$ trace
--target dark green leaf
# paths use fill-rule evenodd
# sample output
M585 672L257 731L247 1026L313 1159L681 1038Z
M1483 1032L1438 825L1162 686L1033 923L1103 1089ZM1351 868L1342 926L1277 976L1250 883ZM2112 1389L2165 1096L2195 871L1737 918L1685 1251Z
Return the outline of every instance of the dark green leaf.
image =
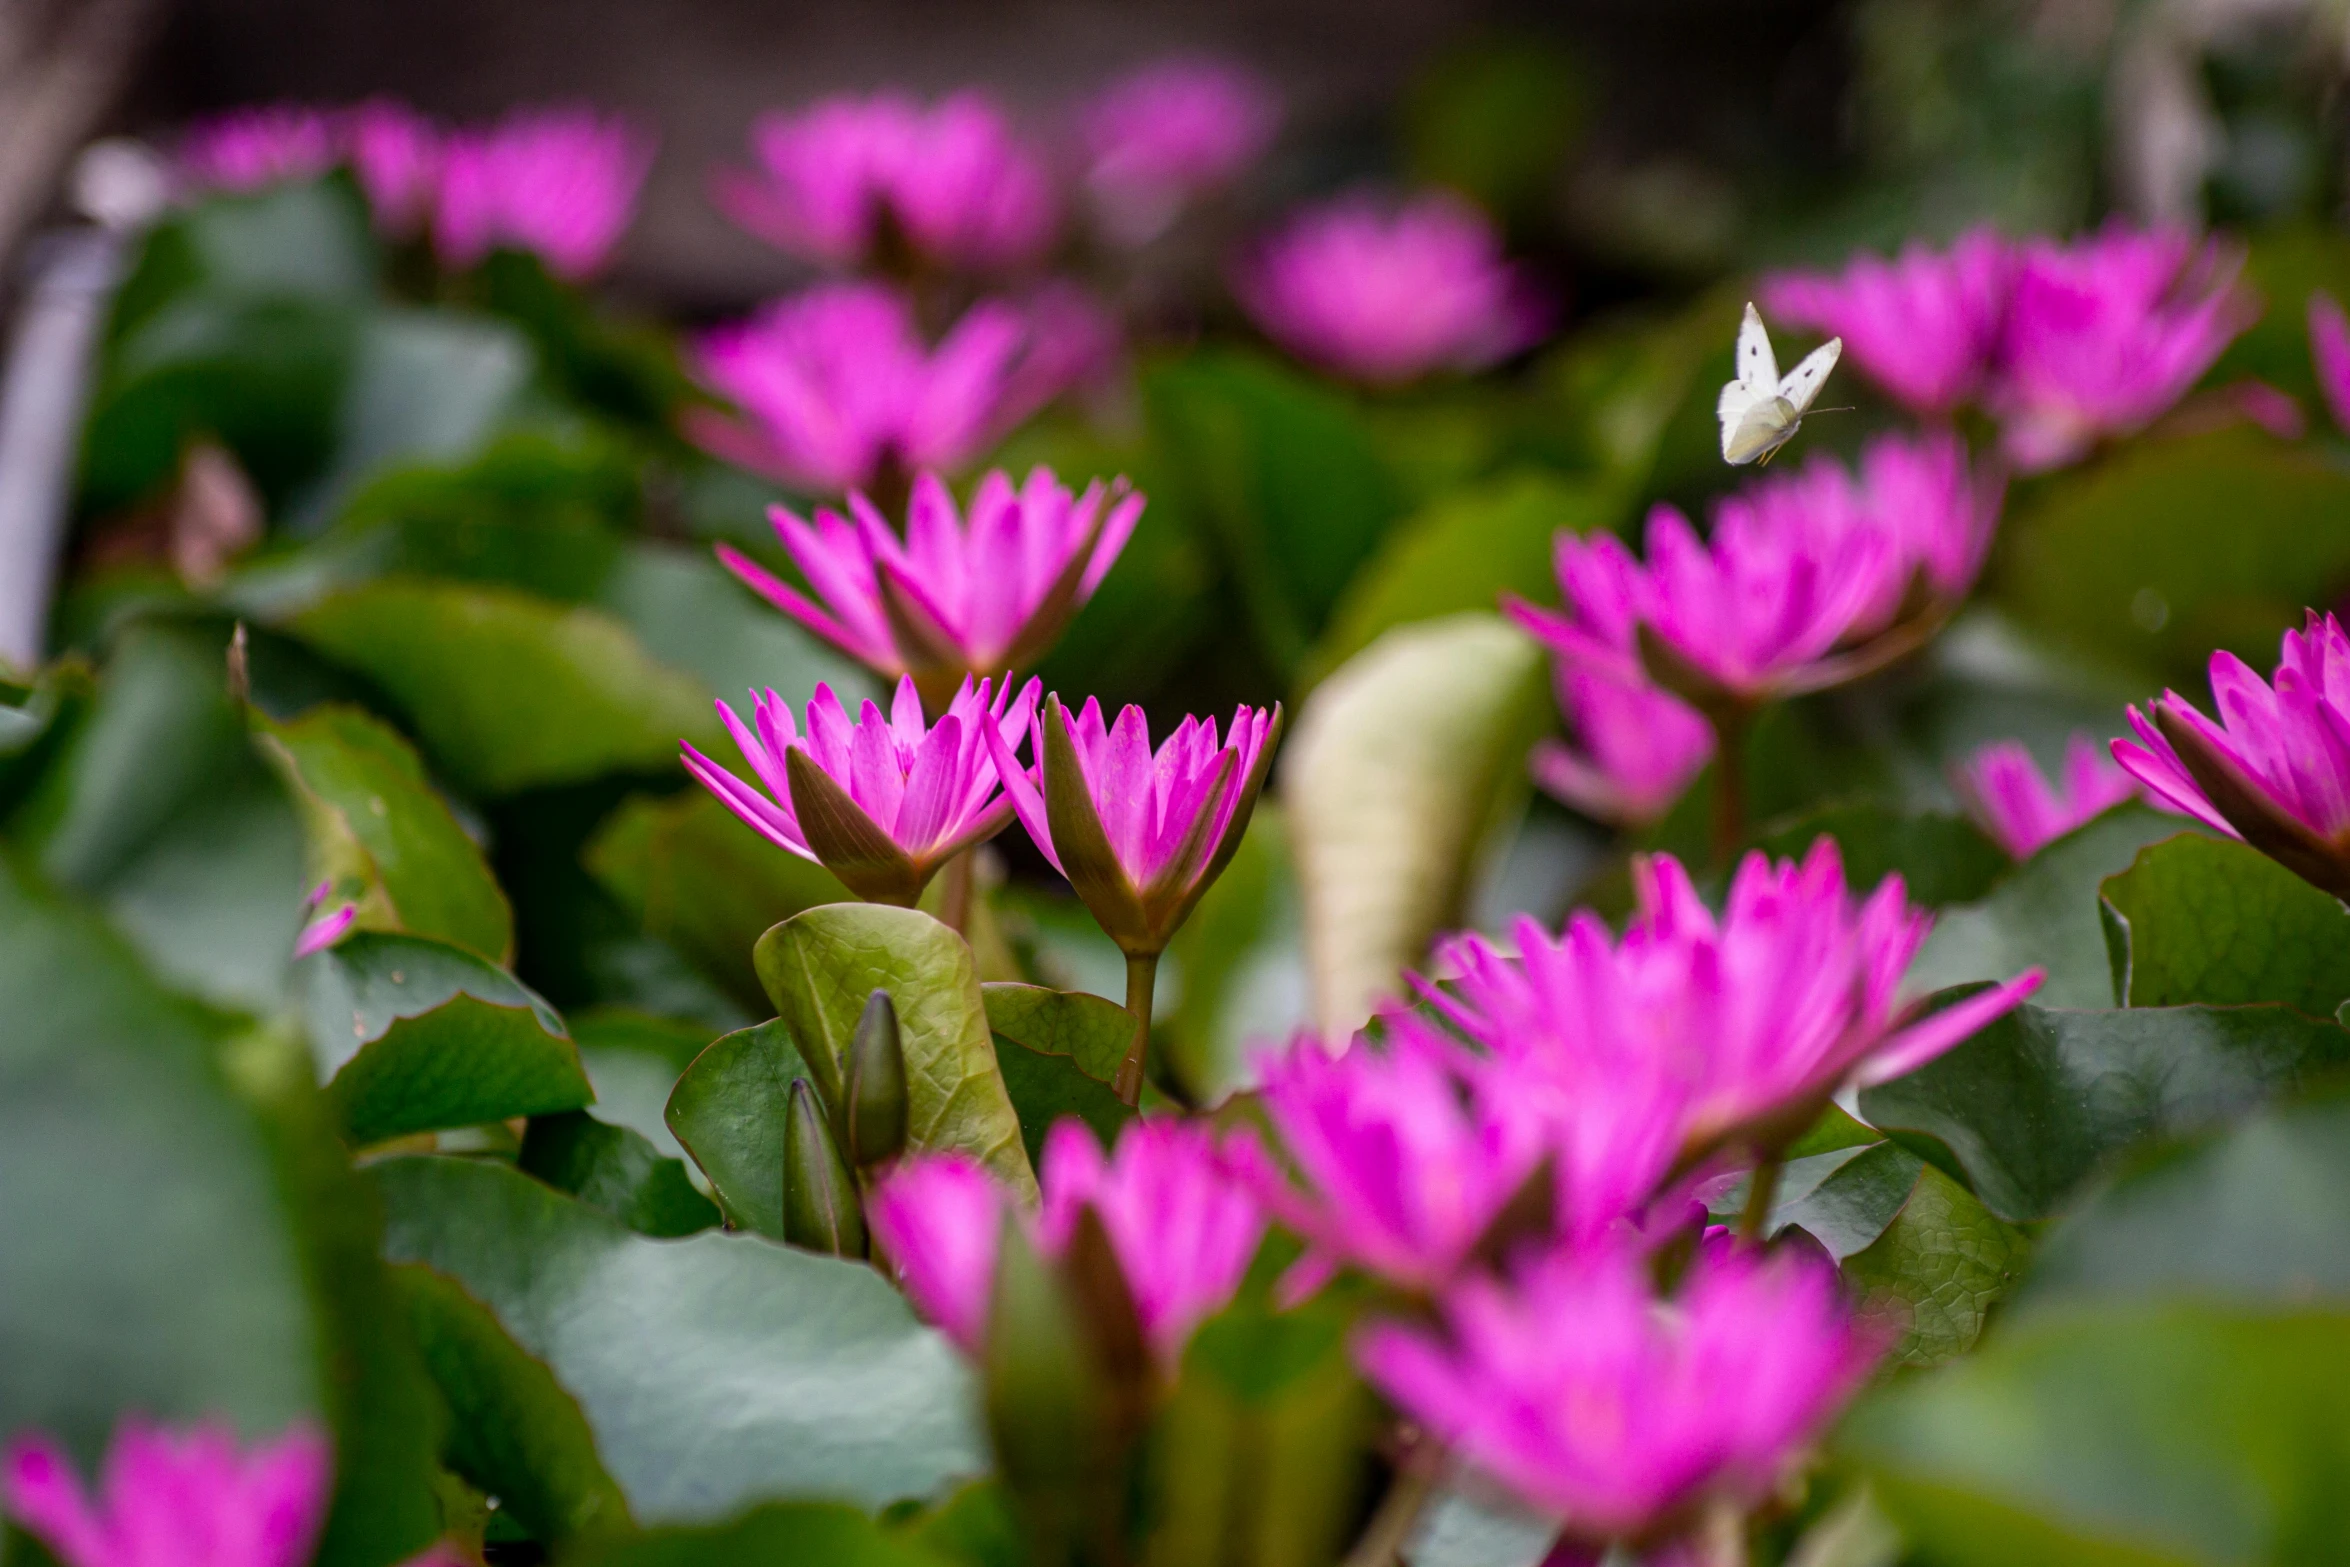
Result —
M599 882L639 919L646 933L672 944L700 971L747 1005L764 1012L767 1002L750 953L764 931L809 908L850 899L847 889L825 868L768 842L698 786L666 799L633 797L607 819L584 850L584 860ZM732 766L731 750L719 758Z
M950 929L916 910L844 902L796 914L759 939L754 959L768 993L803 1054L810 1077L828 1105L840 1103L842 1062L858 1018L873 990L887 989L896 1005L909 1074L909 1146L918 1150L957 1150L977 1160L1021 1191L1034 1191L1034 1175L1021 1141L1019 1122L999 1072L971 951Z
M748 719L751 709L748 692L771 690L800 711L820 683L828 683L850 714L865 697L885 695L874 676L773 609L732 578L707 552L651 542L633 544L601 586L595 602L627 623L653 656L696 677ZM718 758L731 767L736 761L730 744Z
M2048 1217L2108 1158L2149 1135L2199 1127L2240 1114L2280 1091L2350 1062L2350 1033L2280 1007L2131 1009L2118 1011L2059 1011L2026 1004L1940 1057L1900 1079L1863 1091L1860 1110L1870 1123L1951 1164L1992 1212L2013 1223Z
M967 1413L968 1383L952 1352L868 1266L794 1251L753 1236L708 1233L670 1242L649 1239L524 1175L493 1163L429 1157L388 1160L370 1169L390 1213L387 1252L394 1260L424 1262L460 1281L581 1405L606 1466L643 1524L713 1521L761 1498L833 1494L873 1505L936 1493L984 1463Z
M1860 1122L1832 1103L1823 1110L1818 1120L1785 1149L1783 1157L1790 1161L1844 1149L1864 1147L1882 1140L1883 1133Z
M533 1117L521 1147L517 1167L646 1235L672 1238L716 1227L721 1221L717 1206L693 1188L681 1161L663 1156L646 1138L625 1127L608 1124L583 1110Z
M1169 949L1181 981L1173 1013L1158 1020L1154 1029L1167 1065L1198 1104L1216 1104L1248 1079L1247 1051L1287 1037L1308 1020L1301 906L1284 813L1278 801L1261 798L1238 853L1177 933Z
M2350 1294L2350 1106L2336 1093L2315 1101L2269 1109L2226 1132L2136 1160L2051 1233L2015 1310L2026 1314L2082 1301L2173 1294L2243 1302L2292 1304Z
M629 1526L627 1503L603 1466L583 1411L545 1365L515 1343L491 1312L453 1279L422 1265L406 1264L392 1269L419 1347L453 1415L446 1461L457 1474L498 1501L500 1511L538 1541L552 1545Z
M1505 591L1538 602L1556 600L1551 544L1557 532L1590 533L1615 527L1624 507L1617 492L1590 481L1575 482L1548 471L1531 470L1495 479L1480 488L1448 494L1397 526L1347 587L1300 677L1306 685L1319 680L1392 627L1467 611L1492 611Z
M907 1532L913 1541L956 1567L1033 1567L1033 1560L999 1484L990 1478L966 1485L910 1526Z
M2125 1005L2155 1007L2201 1002L2218 1006L2277 1001L2318 1017L2331 1016L2350 993L2350 912L2338 901L2241 841L2185 833L2142 850L2129 870L2105 880L2102 895L2120 924L2108 923L2111 962Z
M686 1157L665 1122L665 1109L676 1081L717 1034L713 1027L615 1007L600 1007L573 1014L567 1019L584 1067L595 1090L597 1117L614 1125L625 1126L646 1138L665 1156Z
M583 1108L594 1096L561 1019L541 998L503 971L460 949L416 937L362 932L305 964L309 1025L322 1072L332 1074L326 1091L348 1138L359 1145L413 1132L464 1127L514 1117Z
M290 626L317 649L371 677L398 703L441 770L467 788L494 795L627 769L665 771L674 765L680 736L712 748L720 743L716 722L698 682L653 660L624 625L590 608L568 608L508 590L450 583L387 581L352 589L298 613Z
M939 1567L940 1558L890 1533L863 1512L836 1503L799 1501L761 1506L735 1521L699 1528L657 1528L635 1536L596 1543L565 1557L565 1567L802 1567Z
M1858 1253L1842 1259L1845 1277L1860 1297L1860 1310L1897 1336L1891 1356L1905 1365L1933 1365L1973 1349L1991 1309L2013 1285L2029 1256L2028 1242L1956 1182L1931 1165L1917 1167L1913 1186L1879 1238Z
M2265 670L2274 659L2280 631L2299 622L2304 605L2326 603L2350 572L2350 474L2313 451L2285 446L2259 431L2239 426L2205 435L2128 443L2100 462L2048 482L2036 503L2009 519L2002 532L2012 544L2012 560L2001 578L2001 596L2023 622L2088 654L2191 689L2200 687L2208 654L2215 646L2235 651Z
M1801 1161L1791 1161L1780 1197L1773 1205L1767 1229L1771 1235L1790 1225L1802 1227L1839 1262L1878 1243L1910 1197L1922 1163L1915 1155L1887 1141L1868 1148L1813 1157L1833 1166L1824 1177L1808 1183L1797 1181Z
M1933 812L1906 816L1874 803L1829 805L1787 822L1774 824L1756 845L1777 858L1800 858L1821 835L1833 838L1839 846L1849 886L1871 889L1889 874L1901 874L1911 903L1934 908L1982 899L2013 866L2008 856L1968 819Z
M2115 809L2044 848L1981 901L1943 910L1910 975L1911 985L1930 990L1977 980L2003 981L2033 966L2047 970L2047 980L2034 999L2047 1007L2100 1008L2116 1004L2098 899L2103 878L2127 868L2141 846L2179 833L2180 819L2135 805Z
M780 1240L785 1237L782 1200L785 1127L792 1079L810 1075L788 1028L779 1019L722 1036L702 1052L677 1080L666 1109L666 1123L709 1180L729 1224Z
M998 1066L1019 1119L1023 1141L1032 1165L1041 1159L1045 1138L1052 1124L1066 1114L1081 1117L1106 1147L1114 1145L1120 1131L1135 1112L1121 1101L1110 1086L1135 1034L1132 1016L1125 1009L1098 996L1022 984L996 983L982 985L984 1004L995 1041Z
M1982 1352L1933 1376L1888 1384L1846 1419L1841 1447L1870 1477L1879 1500L1922 1557L1957 1567L2077 1567L2081 1564L2294 1564L2341 1559L2350 1549L2350 1518L2337 1503L2350 1473L2350 1433L2340 1416L2350 1396L2350 1317L2330 1311L2255 1312L2170 1303L2104 1310L2072 1310L2013 1326Z
M462 946L497 964L512 958L512 915L505 897L477 847L430 785L411 747L396 731L357 709L324 704L283 725L255 715L264 750L275 757L305 819L314 877L332 882L333 901L359 903L361 928L404 931Z
M52 882L93 899L165 980L209 1000L260 1010L282 1000L304 892L300 825L286 796L246 733L243 717L225 690L225 634L176 625L141 625L124 634L93 706L8 824L8 832Z
M9 1259L0 1300L0 1427L54 1431L92 1468L118 1419L129 1412L177 1423L224 1417L256 1437L308 1417L333 1427L341 1454L337 1498L318 1560L326 1567L381 1567L424 1546L438 1527L428 1485L436 1431L431 1396L376 1264L374 1218L333 1142L297 1042L167 995L100 924L35 893L0 860L0 1121L0 1251Z

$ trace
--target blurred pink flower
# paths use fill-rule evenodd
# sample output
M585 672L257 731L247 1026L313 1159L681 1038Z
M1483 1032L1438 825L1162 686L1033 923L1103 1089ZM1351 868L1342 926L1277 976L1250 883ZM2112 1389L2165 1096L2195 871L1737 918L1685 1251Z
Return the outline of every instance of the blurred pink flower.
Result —
M1502 1210L1536 1170L1545 1152L1543 1120L1514 1082L1409 1014L1391 1018L1389 1037L1378 1046L1359 1036L1335 1057L1310 1032L1259 1058L1260 1104L1297 1179L1244 1127L1227 1145L1227 1157L1275 1219L1307 1242L1307 1253L1282 1283L1283 1296L1295 1300L1313 1292L1341 1266L1356 1265L1409 1290L1436 1291L1453 1276Z
M982 270L1015 267L1035 260L1053 240L1058 217L1052 186L1040 159L1017 136L1000 107L984 93L965 90L926 107L899 92L833 96L796 113L764 114L752 129L755 170L724 170L716 178L714 196L723 211L747 231L804 260L848 267L872 259L886 220L920 254L941 265Z
M1884 1344L1851 1319L1834 1269L1796 1251L1763 1257L1725 1247L1702 1247L1673 1299L1653 1296L1644 1257L1632 1249L1562 1249L1521 1265L1507 1280L1466 1276L1442 1299L1443 1329L1376 1321L1357 1337L1356 1357L1371 1381L1447 1446L1536 1505L1564 1512L1574 1535L1594 1541L1635 1537L1714 1498L1744 1510L1765 1499L1872 1368Z
M780 847L822 864L863 899L911 906L940 865L1006 826L1013 808L1003 795L981 730L999 720L1025 725L1036 701L1035 680L1014 699L1008 678L995 687L965 679L937 723L927 726L912 679L900 679L889 714L867 700L853 725L829 685L819 684L805 710L805 735L795 726L790 706L771 690L755 697L753 725L745 725L723 700L716 707L765 794L710 760L689 742L681 742L686 769L740 818Z
M333 947L351 927L359 912L355 903L345 903L321 915L316 912L324 903L332 888L332 882L322 880L308 895L304 903L305 922L297 936L292 955L298 960Z
M1118 482L1106 488L1096 480L1078 497L1040 465L1017 491L1003 470L990 471L979 483L964 521L943 481L925 472L912 487L904 544L860 493L849 497L850 518L819 508L813 526L780 505L769 513L779 539L815 592L811 600L729 545L718 546L719 557L740 579L812 632L886 676L913 674L928 687L969 673L1030 667L1042 657L1113 565L1139 519L1145 500Z
M2350 643L2336 617L2311 611L2302 630L2285 632L2272 687L2232 652L2214 652L2208 675L2221 722L2215 723L2174 691L2128 716L2139 741L2113 740L2113 758L2153 795L2222 832L2239 837L2335 897L2350 897Z
M378 232L394 238L412 237L427 224L437 197L441 164L441 132L429 119L395 99L378 96L350 111L345 130L351 164L371 207Z
M2346 318L2341 305L2329 294L2313 291L2308 303L2308 325L2313 365L2320 389L2338 429L2350 432L2350 318Z
M1511 926L1514 954L1473 933L1438 944L1434 971L1454 977L1442 985L1414 977L1422 996L1474 1042L1552 1083L1568 1098L1625 1093L1630 1082L1660 1074L1679 1091L1684 1157L1742 1131L1766 1143L1801 1131L1836 1089L1897 1078L1949 1049L2035 992L2043 976L2037 970L1930 1015L1900 996L1901 982L1933 919L1908 905L1901 878L1889 875L1863 903L1849 896L1836 843L1823 835L1800 864L1750 853L1737 869L1718 919L1701 901L1682 866L1668 854L1634 859L1636 907L1619 942L1595 914L1579 910L1556 939L1527 917Z
M1196 1325L1231 1299L1256 1253L1266 1222L1248 1190L1225 1170L1210 1126L1158 1116L1128 1122L1107 1159L1090 1129L1071 1116L1052 1126L1042 1156L1040 1210L1024 1219L1041 1253L1056 1258L1066 1250L1082 1207L1097 1212L1136 1305L1144 1332L1165 1367L1172 1367ZM968 1354L981 1352L1001 1226L1011 1198L1004 1187L963 1155L909 1157L881 1180L867 1200L867 1218L915 1304Z
M2137 786L2093 736L2076 733L2069 739L2061 780L2052 786L2021 742L2006 739L1981 747L1954 771L1953 783L1968 814L2015 860L2027 860L2042 847L2140 793Z
M1078 127L1086 158L1085 179L1109 235L1122 244L1139 245L1154 239L1174 221L1185 205L1230 184L1269 147L1281 123L1281 103L1270 85L1250 71L1218 60L1177 58L1150 64L1115 80L1078 111Z
M517 109L490 130L453 133L445 142L434 228L435 247L446 266L470 267L501 246L535 253L558 276L576 282L600 270L630 223L637 195L653 158L653 142L619 116L602 116L589 109Z
M274 104L236 109L190 124L180 140L177 161L182 178L199 190L246 192L289 181L314 179L330 171L341 159L342 141L330 112L305 105Z
M1067 295L1048 295L1029 311L1000 300L984 300L967 311L933 349L922 342L909 300L885 284L845 282L821 285L767 306L749 320L707 333L693 355L699 378L742 410L739 418L709 408L688 411L684 431L712 454L787 484L831 490L871 486L888 468L962 470L1093 366L1100 340Z
M1542 788L1559 800L1599 820L1626 826L1645 826L1662 819L1712 757L1716 740L1709 724L1684 702L1645 681L1633 681L1561 660L1556 672L1557 699L1573 741L1545 739L1532 752L1531 771Z
M131 1417L116 1429L96 1496L86 1491L64 1451L46 1435L19 1435L7 1448L1 1499L9 1516L48 1546L64 1567L300 1567L307 1562L325 1513L331 1487L332 1454L324 1436L305 1425L244 1451L224 1424L207 1423L177 1434Z
M1482 212L1457 196L1438 191L1395 203L1367 193L1345 196L1294 215L1238 265L1233 282L1240 303L1266 335L1300 358L1353 379L1381 385L1408 382L1438 370L1476 371L1532 345L1548 326L1550 312L1527 277L1504 256L1500 237Z
M1090 696L1073 723L1057 696L1049 697L1028 726L1034 770L1021 768L1016 755L1024 725L989 721L986 735L1007 795L1035 845L1066 878L1097 921L1130 958L1158 953L1240 846L1265 776L1281 722L1281 709L1237 708L1221 742L1215 722L1187 716L1153 754L1143 710L1130 704L1107 728L1098 702Z
M2043 239L2022 243L1996 373L1986 402L2002 422L2004 450L2020 470L2038 471L2075 461L2100 439L2137 432L2174 405L2257 315L2257 305L2235 286L2242 255L2217 241L2200 241L2179 230L2136 231L2118 225L2067 246Z
M1914 414L1946 415L1977 391L1999 341L2013 267L2011 248L1993 230L1978 227L1939 253L1914 240L1891 262L1867 253L1855 254L1841 275L1797 272L1769 275L1761 285L1763 303L1775 316L1842 338L1850 359Z

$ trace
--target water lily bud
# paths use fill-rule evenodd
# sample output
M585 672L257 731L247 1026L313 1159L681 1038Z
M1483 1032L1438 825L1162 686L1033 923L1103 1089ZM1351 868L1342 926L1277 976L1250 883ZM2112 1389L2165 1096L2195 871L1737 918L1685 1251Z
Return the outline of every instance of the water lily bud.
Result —
M1104 1508L1114 1505L1116 1446L1107 1439L1116 1422L1078 1302L1062 1274L1037 1249L1015 1215L1005 1215L989 1304L983 1357L984 1411L998 1474L1018 1510L1038 1561L1062 1561L1078 1542L1100 1535Z
M889 993L878 989L870 995L852 1035L844 1072L842 1121L846 1151L852 1164L862 1170L895 1157L905 1146L908 1114L906 1068L899 1022Z
M808 1250L846 1257L863 1257L867 1250L865 1223L854 1178L830 1132L814 1091L805 1078L795 1078L790 1086L785 1125L783 1191L784 1237L788 1243Z

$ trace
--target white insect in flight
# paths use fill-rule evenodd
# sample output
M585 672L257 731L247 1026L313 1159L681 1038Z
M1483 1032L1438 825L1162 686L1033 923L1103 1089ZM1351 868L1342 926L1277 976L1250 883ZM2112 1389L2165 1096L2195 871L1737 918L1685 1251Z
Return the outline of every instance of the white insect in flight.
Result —
M1841 355L1841 338L1835 338L1815 350L1782 380L1766 329L1753 303L1746 307L1736 346L1736 378L1723 386L1717 404L1724 460L1733 466L1766 461L1792 438Z

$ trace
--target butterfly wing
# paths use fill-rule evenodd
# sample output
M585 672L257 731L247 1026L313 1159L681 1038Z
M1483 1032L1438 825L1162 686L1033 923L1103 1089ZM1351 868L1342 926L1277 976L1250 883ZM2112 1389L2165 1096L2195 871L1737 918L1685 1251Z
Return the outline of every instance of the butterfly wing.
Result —
M1764 325L1753 303L1749 302L1746 306L1736 345L1736 368L1739 381L1760 395L1771 395L1781 392L1780 379L1774 352Z
M1831 340L1804 358L1775 389L1777 396L1791 404L1797 419L1810 408L1840 357L1842 344L1840 337Z
M1735 419L1724 418L1722 443L1724 460L1732 465L1745 465L1767 457L1786 443L1793 435L1800 422L1800 413L1786 398L1772 395L1755 401Z

